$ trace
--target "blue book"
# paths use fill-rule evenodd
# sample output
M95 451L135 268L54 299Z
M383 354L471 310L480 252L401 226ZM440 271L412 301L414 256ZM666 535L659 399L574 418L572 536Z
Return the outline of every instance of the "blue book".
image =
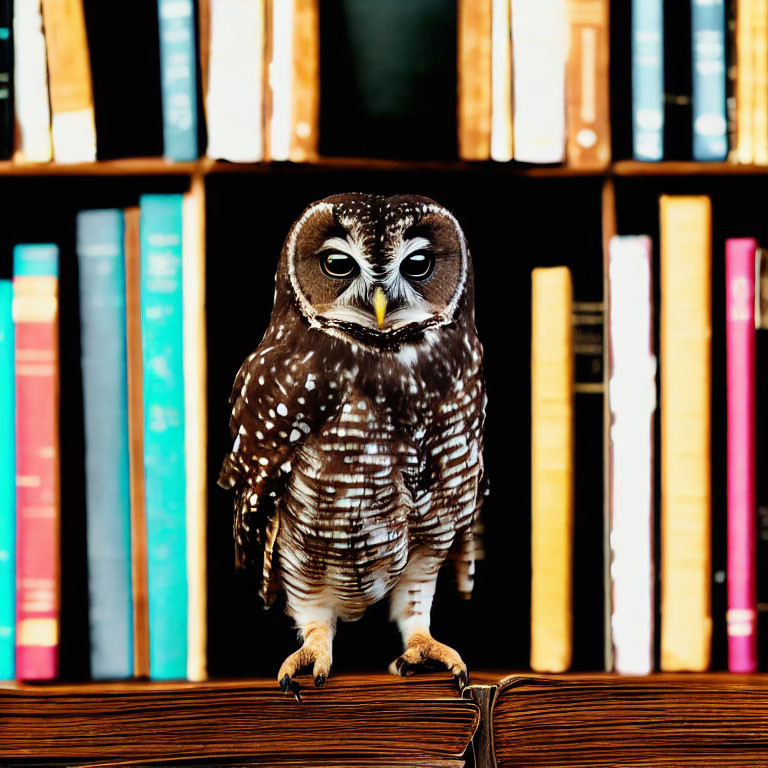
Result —
M691 0L693 93L693 158L699 161L714 161L726 159L728 150L727 134L728 130L726 108L726 58L725 35L725 9L724 0Z
M186 677L187 637L186 515L186 498L183 351L182 258L182 195L145 195L140 198L141 313L143 383L145 484L147 526L150 676L156 679L177 679Z
M15 575L16 519L15 490L15 456L16 452L15 417L14 329L12 315L12 281L0 279L0 680L9 680L15 678L15 603L16 581Z
M164 155L174 161L192 161L198 157L197 134L197 98L194 0L158 0L162 107L163 121Z
M124 234L122 210L81 211L77 216L77 254L79 266L82 373L85 430L86 510L91 674L94 679L126 678L133 675L133 632L131 570L129 463L127 384Z
M631 44L632 97L633 154L636 160L659 161L663 156L664 116L664 57L663 0L632 0Z

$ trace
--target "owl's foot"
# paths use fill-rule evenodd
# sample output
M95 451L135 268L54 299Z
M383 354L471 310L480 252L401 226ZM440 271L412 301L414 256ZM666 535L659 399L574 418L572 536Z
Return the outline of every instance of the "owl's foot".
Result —
M407 676L414 674L418 668L425 668L446 667L453 675L457 689L461 693L468 683L468 677L467 668L460 656L454 649L433 639L429 633L425 631L414 632L409 638L405 650L402 655L392 662L389 667L389 672L394 675Z
M283 692L292 692L300 702L300 684L292 678L305 667L313 664L313 674L315 686L320 687L324 685L329 674L332 661L332 655L331 650L333 633L331 627L327 624L319 622L312 622L301 629L304 640L302 647L287 657L281 665L277 678Z

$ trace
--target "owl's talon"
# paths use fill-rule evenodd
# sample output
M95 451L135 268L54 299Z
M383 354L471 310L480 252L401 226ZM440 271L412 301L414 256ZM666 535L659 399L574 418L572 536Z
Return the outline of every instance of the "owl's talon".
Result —
M314 679L314 683L317 688L322 687L325 683L327 679L326 675L321 673L317 675Z
M463 693L464 690L468 684L468 678L467 674L465 670L461 669L453 675L456 686L459 693Z
M302 701L300 693L301 687L297 681L291 679L289 675L285 674L280 681L280 686L284 693L292 692L298 702Z

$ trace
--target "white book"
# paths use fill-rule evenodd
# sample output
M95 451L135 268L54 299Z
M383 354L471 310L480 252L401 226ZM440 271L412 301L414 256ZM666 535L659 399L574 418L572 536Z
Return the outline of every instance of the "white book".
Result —
M514 81L514 156L517 161L536 163L561 163L565 157L565 76L568 51L568 20L565 0L512 0L512 46Z
M510 0L492 0L491 11L492 15L491 80L491 139L490 156L494 161L503 162L512 160L512 62L511 53Z
M644 236L615 236L610 240L608 276L609 310L608 314L610 441L609 445L610 509L610 572L612 585L611 630L615 671L624 674L649 674L653 669L654 567L653 556L653 420L657 402L656 385L657 360L653 353L652 320L651 240Z
M270 125L270 154L273 161L288 161L290 153L293 95L293 28L294 0L274 0L272 7L272 58L270 63L269 80L272 97L272 109Z
M14 88L15 114L19 137L14 159L18 162L46 162L52 160L51 123L48 90L47 59L40 0L17 0L14 4L13 29L14 39Z
M265 17L264 0L210 0L210 44L208 90L206 97L208 140L208 157L236 162L257 162L263 160L264 148L262 121L263 105L264 29Z

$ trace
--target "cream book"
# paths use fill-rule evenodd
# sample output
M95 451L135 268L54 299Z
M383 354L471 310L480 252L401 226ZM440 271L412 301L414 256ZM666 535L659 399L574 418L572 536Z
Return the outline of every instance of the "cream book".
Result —
M490 158L499 162L511 161L513 155L513 114L510 0L492 0L491 9L491 121Z
M574 499L574 356L572 322L572 285L570 271L564 267L534 269L532 275L531 395L531 452L532 535L531 554L532 583L531 592L531 667L538 672L563 672L570 666L572 653L572 582Z
M665 671L703 671L709 667L712 626L710 598L711 480L711 211L709 198L704 196L662 196L660 201L661 267L660 361L661 382L661 668Z

